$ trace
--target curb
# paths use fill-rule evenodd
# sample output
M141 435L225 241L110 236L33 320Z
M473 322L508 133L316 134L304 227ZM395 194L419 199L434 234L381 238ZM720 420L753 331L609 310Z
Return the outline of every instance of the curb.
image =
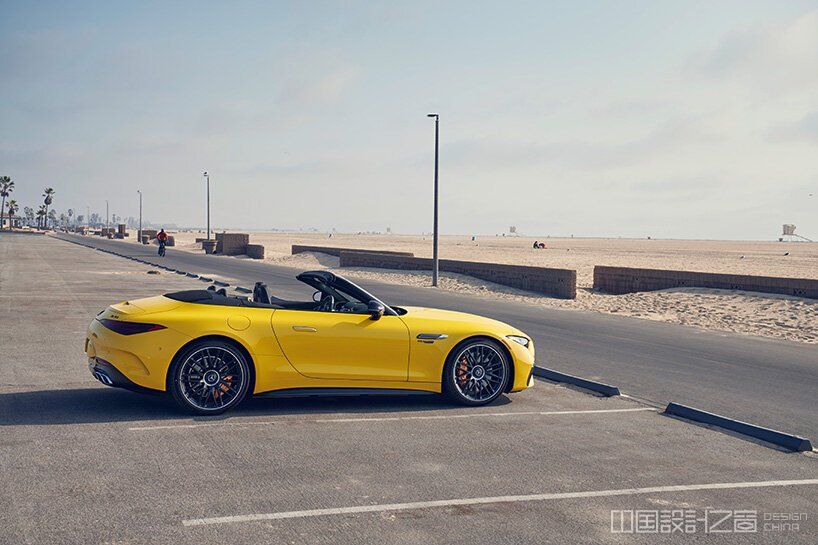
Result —
M213 280L211 278L203 276L201 276L198 278L202 281L207 282L213 282Z
M228 287L231 285L228 283L216 280L214 280L213 283L218 286L224 287Z
M533 369L533 375L556 382L571 384L585 389L599 393L607 397L620 396L620 391L618 387L602 383L581 378L542 367L536 366Z
M664 411L667 414L723 428L759 439L766 442L778 445L793 451L799 452L812 451L812 445L809 439L733 419L691 407L671 402Z

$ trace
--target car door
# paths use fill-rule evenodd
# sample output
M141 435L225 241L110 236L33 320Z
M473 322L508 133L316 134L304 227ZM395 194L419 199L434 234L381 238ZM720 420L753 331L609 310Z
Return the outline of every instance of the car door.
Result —
M271 325L285 355L291 364L303 375L314 378L386 381L408 381L409 344L409 329L398 316L383 315L379 320L372 320L369 314L292 310L276 310L271 319Z

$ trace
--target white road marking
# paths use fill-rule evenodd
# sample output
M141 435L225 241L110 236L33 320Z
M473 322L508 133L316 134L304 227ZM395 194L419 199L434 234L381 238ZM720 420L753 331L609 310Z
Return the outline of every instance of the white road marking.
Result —
M463 418L492 417L517 416L534 416L557 415L587 414L632 412L643 411L657 411L653 408L630 408L626 409L583 410L563 411L537 411L506 413L480 413L448 415L424 415L397 417L376 417L356 418L334 419L323 419L315 420L315 422L372 422L406 420L421 420Z
M567 499L625 496L655 493L754 488L814 485L818 485L818 479L805 479L801 480L783 480L748 482L678 485L606 490L484 497L368 505L293 511L188 519L180 521L185 526L195 526L273 520L352 514L410 510L470 505L525 502Z
M567 415L588 414L621 413L647 411L657 412L657 409L650 407L638 408L590 410L545 411L510 412L494 413L443 414L387 417L328 418L324 419L312 419L304 420L291 418L268 421L226 421L184 424L136 427L127 428L131 431L146 431L176 429L188 429L204 427L225 426L241 427L246 426L269 425L288 423L301 423L305 422L320 423L380 422L387 421L418 420L437 420L494 417Z

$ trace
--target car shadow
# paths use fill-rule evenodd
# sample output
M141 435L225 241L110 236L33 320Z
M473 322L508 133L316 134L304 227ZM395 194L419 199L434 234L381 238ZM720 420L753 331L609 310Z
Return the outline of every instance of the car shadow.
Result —
M85 388L31 391L11 393L0 393L0 427L107 423L178 419L202 421L220 420L240 416L274 416L278 415L351 413L355 414L378 413L408 413L463 408L438 395L333 397L285 398L268 398L258 397L249 399L227 414L209 417L193 417L179 409L167 395L143 395L116 388ZM501 406L511 401L504 395L493 402L490 406Z

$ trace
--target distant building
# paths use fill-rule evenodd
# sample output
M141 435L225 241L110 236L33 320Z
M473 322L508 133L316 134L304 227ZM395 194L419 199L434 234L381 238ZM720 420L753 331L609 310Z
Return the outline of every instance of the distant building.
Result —
M11 228L22 228L23 222L23 218L15 215L10 217L5 213L2 218L2 229L9 229L9 223L11 226Z

